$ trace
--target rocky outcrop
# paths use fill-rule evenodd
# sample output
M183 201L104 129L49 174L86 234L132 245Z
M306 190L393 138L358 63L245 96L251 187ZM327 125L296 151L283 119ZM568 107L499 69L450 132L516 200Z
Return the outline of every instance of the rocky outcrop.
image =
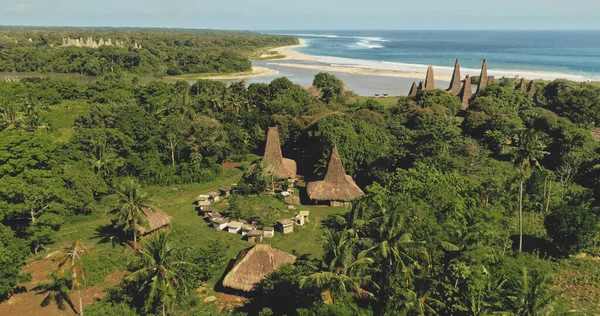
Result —
M447 91L451 92L455 95L459 95L461 91L461 82L460 67L460 63L458 57L456 60L454 69L450 85Z

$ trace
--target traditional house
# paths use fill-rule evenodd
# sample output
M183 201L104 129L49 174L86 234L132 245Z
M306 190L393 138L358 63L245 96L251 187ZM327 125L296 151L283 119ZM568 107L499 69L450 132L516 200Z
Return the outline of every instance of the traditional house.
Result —
M240 232L242 228L243 223L236 221L231 221L227 226L227 231L230 233L236 234Z
M320 181L309 182L307 186L307 192L310 199L316 202L323 203L323 202L327 203L331 206L341 206L346 205L353 200L365 194L355 183L351 176L345 174L345 171L336 145L334 146L324 180Z
M462 85L460 71L460 63L458 57L456 60L454 69L451 82L449 87L447 91L448 91L455 95L459 95L460 94L462 89Z
M264 238L273 238L274 236L274 231L275 231L274 227L264 227L263 230L263 234Z
M435 89L435 83L433 67L432 66L428 66L427 72L426 74L426 78L424 86L424 90L431 90Z
M483 62L479 79L479 83L477 89L477 93L481 92L482 90L486 88L488 84L487 59L484 59Z
M261 230L252 230L248 232L246 236L247 236L248 242L256 244L257 243L261 243L263 238L264 232Z
M283 219L278 221L277 222L277 230L282 233L285 234L293 233L293 229L294 221L290 219Z
M221 231L228 227L229 222L227 219L220 217L212 219L213 227L217 230Z
M269 127L263 160L268 163L270 171L272 171L276 178L281 179L292 179L296 178L297 166L294 160L283 158L282 154L278 128L276 127Z
M150 234L161 229L165 229L169 228L173 218L158 208L152 205L142 209L148 223L147 227L141 226L138 227L138 231L140 235L145 236Z
M236 260L231 270L227 273L223 279L223 286L245 292L251 292L272 272L284 264L294 264L296 260L295 256L274 248L267 244L258 244L250 248L241 251Z

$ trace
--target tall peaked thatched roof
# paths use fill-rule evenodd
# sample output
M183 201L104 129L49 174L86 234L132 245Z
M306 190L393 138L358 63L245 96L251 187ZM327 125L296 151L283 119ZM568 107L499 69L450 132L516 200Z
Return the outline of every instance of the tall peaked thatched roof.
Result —
M456 60L454 69L452 77L448 91L454 94L455 95L459 95L461 91L461 82L460 67L460 63L458 57Z
M483 62L478 85L477 92L478 93L482 90L486 88L488 83L487 64L487 59L484 59Z
M529 83L527 92L532 96L533 96L537 93L537 89L534 81L533 80Z
M426 90L430 90L435 89L435 85L433 68L432 66L428 66L424 88Z
M525 81L525 78L521 78L520 84L519 85L520 89L523 93L527 93L527 85Z
M307 192L310 198L310 199L318 201L351 201L365 194L355 183L351 176L345 174L344 168L336 145L334 146L331 155L326 174L324 180L307 183Z
M463 109L468 107L468 102L472 95L472 90L471 79L469 75L467 75L464 81L464 83L461 91L459 96L460 96L463 107Z
M416 82L413 82L413 83L410 90L408 95L411 96L415 96L417 95L418 89Z
M254 290L256 285L266 278L268 274L274 271L280 266L284 264L293 264L296 260L295 256L274 248L267 244L258 244L250 248L244 250L240 252L232 268L227 274L223 280L223 285L233 289L248 292Z
M295 178L297 169L296 161L289 159L283 158L282 154L280 141L278 129L277 127L270 127L268 131L267 138L266 146L265 147L264 160L271 164L272 171L277 178L284 179Z
M161 210L154 206L150 205L149 207L142 209L147 218L148 223L148 227L139 226L138 231L143 235L157 230L166 226L170 225L173 218Z

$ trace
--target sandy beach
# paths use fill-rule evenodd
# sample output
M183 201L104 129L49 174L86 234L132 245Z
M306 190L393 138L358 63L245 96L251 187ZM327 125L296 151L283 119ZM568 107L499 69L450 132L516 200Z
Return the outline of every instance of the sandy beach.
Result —
M306 42L301 39L299 45L281 47L269 50L275 54L286 56L283 58L273 60L273 63L279 65L277 66L317 70L325 72L333 72L357 75L382 76L389 77L406 78L424 80L426 75L425 71L408 72L402 71L377 69L373 68L358 66L336 66L326 63L304 64L300 63L280 62L278 61L304 61L319 62L320 56L313 56L301 53L295 49L306 46ZM443 81L451 81L451 74L447 74L436 74L436 79ZM264 57L270 56L265 53Z
M279 74L279 71L264 67L253 66L251 72L246 72L230 74L223 75L205 76L201 75L185 76L175 76L167 78L173 80L196 80L201 79L224 80L241 80L260 77L269 76L275 76Z

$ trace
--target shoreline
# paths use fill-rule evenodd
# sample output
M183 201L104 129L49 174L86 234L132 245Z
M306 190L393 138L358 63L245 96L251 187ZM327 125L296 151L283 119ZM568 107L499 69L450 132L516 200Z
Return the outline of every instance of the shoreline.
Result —
M170 80L198 80L203 79L220 80L224 80L249 79L267 76L275 76L279 74L279 71L275 70L265 67L261 67L253 66L252 71L248 72L237 73L227 74L206 75L200 74L194 74L175 76L166 77L165 79Z
M317 70L328 72L334 72L350 74L418 79L424 82L428 65L422 64L413 64L368 60L361 60L341 57L309 55L296 50L307 45L307 40L299 39L301 44L274 48L268 51L286 57L277 59L263 59L277 66ZM488 75L494 76L498 79L504 77L531 80L546 80L565 79L578 82L600 81L600 78L588 77L583 75L537 70L524 70L510 69L488 68ZM436 81L451 81L452 74L454 69L453 64L445 66L433 65ZM479 76L482 69L461 67L461 75ZM292 63L288 61L313 62L311 63Z

